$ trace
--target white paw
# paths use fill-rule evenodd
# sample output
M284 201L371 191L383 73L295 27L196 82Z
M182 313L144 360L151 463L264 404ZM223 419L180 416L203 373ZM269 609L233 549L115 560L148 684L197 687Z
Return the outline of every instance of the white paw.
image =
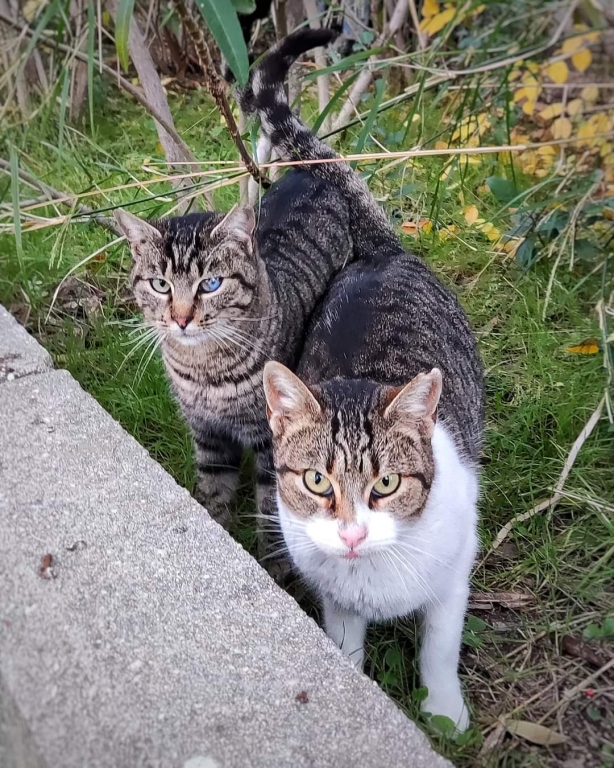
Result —
M446 692L446 695L440 694L429 694L422 704L421 708L423 712L433 715L444 716L448 718L455 724L457 733L463 733L468 727L470 723L470 718L468 709L460 692Z

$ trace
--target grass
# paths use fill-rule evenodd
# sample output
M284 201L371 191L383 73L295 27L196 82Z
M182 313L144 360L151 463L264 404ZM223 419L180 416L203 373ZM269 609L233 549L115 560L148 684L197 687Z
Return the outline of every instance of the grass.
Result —
M606 302L613 285L606 240L592 222L590 204L606 210L611 201L589 194L575 239L593 243L592 256L568 268L569 251L562 244L570 225L570 213L594 183L592 168L567 178L551 165L546 176L536 177L505 154L483 157L478 164L430 157L396 165L360 164L395 222L415 222L418 235L405 241L427 259L444 281L456 288L474 326L485 365L488 410L481 509L481 533L485 553L504 523L551 494L570 448L603 395L607 380L603 355L575 355L565 350L587 338L602 336L594 310L600 298ZM501 603L469 609L461 673L474 714L474 727L458 741L446 737L444 722L423 723L417 711L421 693L414 669L414 622L409 620L370 629L367 670L398 703L425 728L437 747L458 765L555 766L577 758L586 766L614 766L614 677L611 672L592 681L567 704L564 692L579 685L614 655L609 619L614 601L614 430L604 417L584 445L565 486L565 499L554 508L514 527L504 544L475 568L474 593L503 593ZM20 248L9 233L0 238L0 300L49 348L57 365L66 368L182 484L191 489L194 479L189 435L168 389L161 362L141 349L131 354L130 320L137 313L126 286L129 257L124 246L109 247L62 283L52 309L52 297L69 271L112 239L93 222L30 231L22 226ZM65 125L58 135L58 111L50 105L23 129L15 123L3 137L20 166L59 189L78 191L113 186L144 178L143 159L162 159L153 127L137 108L97 81L95 130ZM449 140L465 116L484 114L487 104L477 86L460 97L423 94L417 104L406 104L377 117L372 136L391 150L411 147L425 140ZM233 148L209 100L196 92L171 94L171 106L180 131L200 158L235 159ZM468 225L465 210L474 204L481 219L506 233L528 225L536 246L527 260L496 249L481 225ZM539 722L568 736L563 747L538 746L504 733L496 718L513 713L517 719ZM161 182L151 190L167 198L148 199L142 188L98 195L90 205L100 208L139 201L134 210L156 216L170 207L169 186ZM247 548L254 548L251 495L245 488L239 501L234 533ZM513 127L499 93L489 139L505 144ZM6 220L12 208L10 179L0 180L0 203ZM226 209L238 194L235 185L215 192L217 205ZM367 137L358 127L344 138L346 149ZM297 583L294 592L311 613L318 610ZM556 211L565 219L556 234L546 226ZM506 605L519 595L527 601L521 610ZM510 212L508 193L522 197ZM32 191L20 186L21 201L33 196ZM552 280L556 254L565 255ZM585 634L591 655L577 643ZM369 138L364 149L378 148ZM601 259L606 264L591 275Z

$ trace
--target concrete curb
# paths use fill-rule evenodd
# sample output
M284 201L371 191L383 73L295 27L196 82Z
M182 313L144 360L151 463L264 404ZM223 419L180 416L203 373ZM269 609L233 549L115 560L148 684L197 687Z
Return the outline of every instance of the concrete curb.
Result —
M48 354L2 310L0 314L0 356L10 356L13 376L0 385L0 583L0 764L5 768L245 768L280 768L365 766L399 768L451 765L433 752L426 739L374 683L358 673L288 595L279 589L264 571L65 371L52 371Z

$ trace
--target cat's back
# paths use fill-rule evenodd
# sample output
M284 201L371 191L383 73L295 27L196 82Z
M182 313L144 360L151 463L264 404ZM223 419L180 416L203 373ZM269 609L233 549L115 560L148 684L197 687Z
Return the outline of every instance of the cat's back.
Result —
M298 372L309 384L333 378L368 379L379 383L399 386L407 383L420 372L439 367L443 375L443 391L439 411L459 446L469 458L476 461L481 443L483 412L482 368L474 337L466 315L453 292L444 286L420 257L400 250L370 264L358 262L347 268L337 279L313 316Z

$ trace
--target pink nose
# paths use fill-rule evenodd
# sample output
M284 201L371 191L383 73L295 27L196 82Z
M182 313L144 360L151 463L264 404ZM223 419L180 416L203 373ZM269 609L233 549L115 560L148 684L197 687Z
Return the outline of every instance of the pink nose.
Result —
M342 540L347 546L348 548L352 549L359 545L367 536L367 530L365 525L360 525L354 524L339 530L339 535Z
M184 330L191 321L192 317L180 316L175 316L174 319L176 323L180 326L180 328Z

